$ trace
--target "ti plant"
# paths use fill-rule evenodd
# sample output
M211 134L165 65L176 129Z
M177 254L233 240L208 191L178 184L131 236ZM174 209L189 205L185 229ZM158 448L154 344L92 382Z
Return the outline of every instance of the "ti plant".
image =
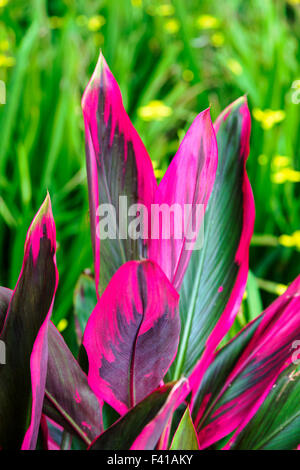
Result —
M49 194L28 230L22 269L14 291L0 287L0 321L2 360L0 367L0 448L5 449L161 449L296 449L300 442L300 387L295 346L300 338L300 275L289 287L287 291L224 346L219 346L231 327L240 309L248 275L249 246L254 224L254 202L245 163L249 153L250 116L245 96L233 102L212 125L209 109L199 114L186 134L162 181L157 185L149 156L123 107L120 90L101 53L96 68L84 94L82 102L85 130L92 246L94 255L94 278L84 274L79 280L75 294L75 311L81 347L78 361L74 358L63 338L50 319L58 280L56 261L56 235ZM204 223L204 239L202 248L192 250L186 237L176 237L176 226L171 224L169 237L117 237L113 239L99 236L99 205L108 204L115 208L118 234L124 229L124 215L119 206L119 196L125 197L128 205L149 208L154 204L190 208L189 218L193 218L193 209L198 203L204 207L204 216L196 225L196 236Z

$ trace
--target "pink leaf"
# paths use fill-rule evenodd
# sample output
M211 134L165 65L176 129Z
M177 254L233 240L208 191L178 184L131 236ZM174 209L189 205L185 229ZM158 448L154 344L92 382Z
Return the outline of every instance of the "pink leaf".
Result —
M88 380L91 387L98 397L104 400L122 414L141 400L159 385L173 360L176 354L179 338L180 324L178 310L178 295L161 270L153 261L136 262L132 261L123 265L113 277L90 317L85 330L83 343L87 352L89 363L89 369Z
M149 257L158 263L174 286L176 290L179 290L186 269L203 219L203 215L214 184L218 156L216 139L210 116L209 108L198 115L189 129L159 186L155 194L154 205L168 205L169 209L173 206L178 213L175 222L171 222L169 230L164 233L166 229L166 223L162 218L162 224L158 217L152 217L152 229L149 253ZM200 204L204 210L197 213Z

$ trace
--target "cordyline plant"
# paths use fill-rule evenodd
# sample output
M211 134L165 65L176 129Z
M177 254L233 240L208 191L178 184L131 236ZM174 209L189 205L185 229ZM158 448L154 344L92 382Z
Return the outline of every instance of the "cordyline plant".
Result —
M0 287L0 340L6 358L0 366L0 445L2 449L71 448L96 449L296 449L300 441L300 383L293 355L294 342L300 339L300 275L274 303L221 349L220 343L232 325L241 305L247 279L249 246L254 224L254 200L245 167L249 151L250 116L245 96L239 99L224 110L213 126L208 109L199 114L188 131L161 182L157 185L150 159L142 142L125 112L119 88L101 53L100 58L82 99L85 128L87 168L92 242L94 255L95 279L83 274L76 289L75 302L78 331L82 333L80 359L76 360L50 319L58 280L56 264L56 235L49 194L32 222L27 235L22 269L14 291ZM108 203L114 205L119 221L119 196L125 196L129 204L142 204L150 209L151 204L204 205L205 241L201 250L187 249L187 239L175 237L175 226L168 239L100 239L97 232L99 205Z

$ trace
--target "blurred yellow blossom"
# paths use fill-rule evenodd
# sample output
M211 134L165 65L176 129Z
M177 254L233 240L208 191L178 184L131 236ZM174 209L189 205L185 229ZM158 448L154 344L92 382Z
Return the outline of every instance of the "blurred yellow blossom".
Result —
M185 71L184 69L182 76L185 81L190 82L194 79L194 74L191 70L187 69Z
M138 7L138 8L142 7L142 0L131 0L131 3L133 7Z
M220 20L217 18L211 15L200 15L197 19L197 26L201 29L213 29L218 28L220 24Z
M282 110L272 110L270 109L262 110L258 108L254 108L252 113L255 120L256 120L261 123L261 125L263 129L267 130L271 129L274 125L280 122L285 119L286 113Z
M215 32L211 37L211 41L213 46L217 47L221 47L224 43L225 42L225 38L223 34L224 33L219 32Z
M12 67L14 66L16 62L14 57L9 57L4 55L0 55L0 67Z
M146 121L158 120L162 120L167 117L169 117L172 113L172 108L169 108L171 107L165 105L162 101L158 100L153 100L147 105L139 108L138 110L138 114L140 118Z
M65 18L56 16L52 16L48 18L50 19L49 20L50 26L53 29L58 29L62 27L64 23L64 19Z
M300 252L300 230L296 231L291 235L288 235L284 234L279 237L279 240L278 238L280 244L286 247L296 247Z
M9 0L0 0L0 8L5 7L7 5Z
M98 31L105 23L106 22L104 17L100 15L97 15L90 18L89 19L87 25L89 30L90 30L94 32Z
M9 48L9 42L6 38L5 40L1 40L0 43L0 50L3 51L7 51Z
M157 15L162 16L170 16L174 14L175 10L173 5L169 4L164 4L157 6L157 7L155 11Z
M273 170L277 170L288 166L291 162L291 158L287 156L277 155L275 155L272 160L272 168Z
M68 322L67 319L63 318L65 319L60 320L57 326L57 328L59 332L63 332L67 327L68 326Z
M259 155L258 159L258 163L263 166L267 164L268 162L268 157L264 154L260 154L262 155Z
M238 76L242 74L243 70L242 66L241 65L236 59L231 58L227 60L227 65L229 69L230 69L233 74Z
M171 34L174 34L178 32L180 28L180 26L179 21L173 18L165 22L164 27L167 32Z
M291 182L295 183L300 182L300 171L297 171L291 168L283 168L283 169L271 175L271 181L277 184L282 184L286 182Z
M277 284L275 288L277 295L282 295L287 289L289 287L283 284Z
M290 3L292 5L300 5L300 0L287 0L289 4Z

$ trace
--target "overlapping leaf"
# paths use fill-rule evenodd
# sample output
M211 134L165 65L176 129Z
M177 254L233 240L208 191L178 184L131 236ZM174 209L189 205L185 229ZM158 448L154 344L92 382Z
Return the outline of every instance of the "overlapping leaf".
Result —
M235 449L270 450L291 450L297 448L300 438L300 374L299 369L294 365L282 373L274 385L271 391L257 412L247 425L237 437L236 441L231 448Z
M93 450L126 450L130 449L139 450L149 450L154 449L164 428L168 421L173 411L184 399L189 390L188 382L184 379L175 384L168 384L161 387L154 391L142 401L129 411L94 441L90 448Z
M201 355L205 351L202 361L193 377L197 388L206 369L211 360L213 351L231 326L241 302L247 279L249 246L254 224L254 205L252 193L245 167L249 151L250 115L245 98L240 98L226 109L219 117L215 124L218 146L218 167L214 186L204 218L204 243L201 251L193 251L180 293L180 311L182 326L181 343L176 361L175 378L183 372L189 373Z
M236 432L230 441L229 446L235 441L237 435L247 424L258 410L273 386L281 371L291 363L293 351L293 343L300 338L300 324L299 320L300 302L300 277L298 277L284 294L280 297L259 317L255 320L228 345L219 354L204 377L195 402L194 413L197 409L196 424L199 438L200 448L205 448L224 437L235 431Z
M25 244L25 251L22 269L16 286L12 295L0 337L6 346L6 364L0 366L0 448L29 449L34 449L36 444L42 409L46 378L48 354L47 335L54 297L58 280L58 276L55 259L56 242L55 235L55 228L49 194L32 223L28 232Z
M199 229L203 221L204 212L214 184L217 166L218 154L215 134L211 120L209 108L197 116L183 140L165 175L159 185L155 195L151 223L151 236L149 252L149 257L158 263L174 286L179 291L182 281L198 235Z
M123 107L122 99L119 87L101 53L96 68L83 96L82 103L85 127L87 172L88 178L91 227L92 241L94 253L96 290L102 293L112 276L123 263L130 260L138 260L145 256L145 242L141 239L135 240L127 236L128 225L126 221L127 208L134 204L143 204L147 209L151 204L156 187L156 183L151 162L146 150ZM112 229L114 222L114 217L110 218L108 214L112 214L115 210L116 220L115 235L110 239L102 237L100 245L100 237L101 229L99 223L107 221ZM100 203L105 210L104 203L111 206L102 214L98 209ZM119 196L126 197L122 199L126 205L126 209L119 206Z
M103 399L117 411L122 414L141 400L159 385L175 356L178 347L180 324L178 310L178 295L160 268L152 261L135 262L131 261L122 266L113 277L100 299L89 320L84 335L83 343L88 355L89 365L88 379L91 387L99 398Z

